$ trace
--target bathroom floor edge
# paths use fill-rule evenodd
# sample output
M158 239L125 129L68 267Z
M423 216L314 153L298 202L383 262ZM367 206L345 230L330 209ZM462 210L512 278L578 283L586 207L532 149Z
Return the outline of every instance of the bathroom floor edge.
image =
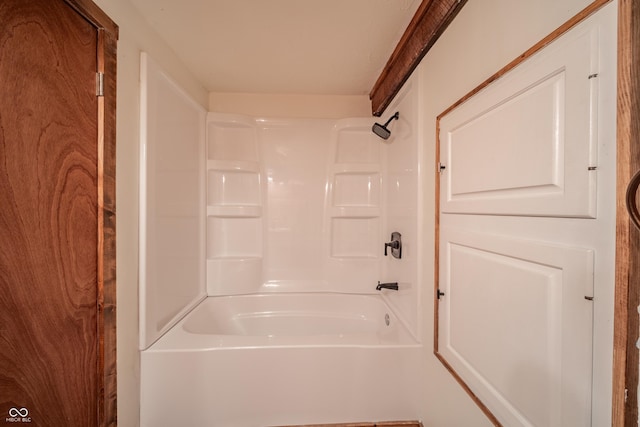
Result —
M374 423L370 422L360 423L350 423L328 424L297 425L283 426L279 427L423 427L422 423L418 421L394 421L392 422L380 422Z

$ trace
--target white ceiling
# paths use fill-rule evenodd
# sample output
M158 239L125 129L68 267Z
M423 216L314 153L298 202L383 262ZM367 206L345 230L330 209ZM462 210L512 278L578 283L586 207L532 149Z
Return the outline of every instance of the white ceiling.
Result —
M257 93L357 95L368 94L419 5L421 0L130 0L210 92L242 92Z

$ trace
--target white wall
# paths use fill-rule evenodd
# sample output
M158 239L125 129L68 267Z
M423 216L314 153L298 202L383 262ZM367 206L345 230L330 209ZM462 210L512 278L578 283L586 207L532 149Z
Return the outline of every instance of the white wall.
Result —
M117 317L118 423L120 427L138 426L139 422L139 376L138 327L138 216L139 112L139 81L140 51L146 51L203 107L207 107L208 95L204 89L181 64L174 53L166 46L138 12L127 0L95 0L96 4L110 16L119 26L117 77L117 153L116 164L117 172L116 197L117 219Z
M424 281L421 295L422 309L422 341L425 345L422 370L424 389L424 401L420 408L422 422L426 425L454 427L472 426L477 427L492 425L432 353L433 331L433 295L432 291L434 262L434 172L428 165L436 165L435 154L436 117L448 107L589 4L589 0L540 0L536 1L512 0L486 0L481 2L468 2L450 26L422 61L414 73L420 81L420 108L422 120L419 131L421 136L423 164L428 168L423 175L422 233L423 239L422 277Z
M232 93L211 92L209 96L209 111L216 112L240 114L257 117L300 118L306 118L333 119L371 116L371 105L367 95L324 95L282 94Z

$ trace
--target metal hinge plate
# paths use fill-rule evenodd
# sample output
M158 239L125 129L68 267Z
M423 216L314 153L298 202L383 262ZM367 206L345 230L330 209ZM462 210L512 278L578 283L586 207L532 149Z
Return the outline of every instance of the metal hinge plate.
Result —
M104 73L102 72L97 72L96 75L96 94L99 98L100 97L104 96Z

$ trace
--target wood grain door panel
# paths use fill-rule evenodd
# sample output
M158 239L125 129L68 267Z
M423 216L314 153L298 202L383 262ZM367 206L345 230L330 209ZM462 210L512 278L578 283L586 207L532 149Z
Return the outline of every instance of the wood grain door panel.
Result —
M19 418L27 412L32 425L51 426L92 426L98 424L98 312L97 308L98 214L98 103L96 95L97 29L62 1L40 0L7 0L0 5L0 74L2 93L0 105L0 419L14 415L20 409Z

